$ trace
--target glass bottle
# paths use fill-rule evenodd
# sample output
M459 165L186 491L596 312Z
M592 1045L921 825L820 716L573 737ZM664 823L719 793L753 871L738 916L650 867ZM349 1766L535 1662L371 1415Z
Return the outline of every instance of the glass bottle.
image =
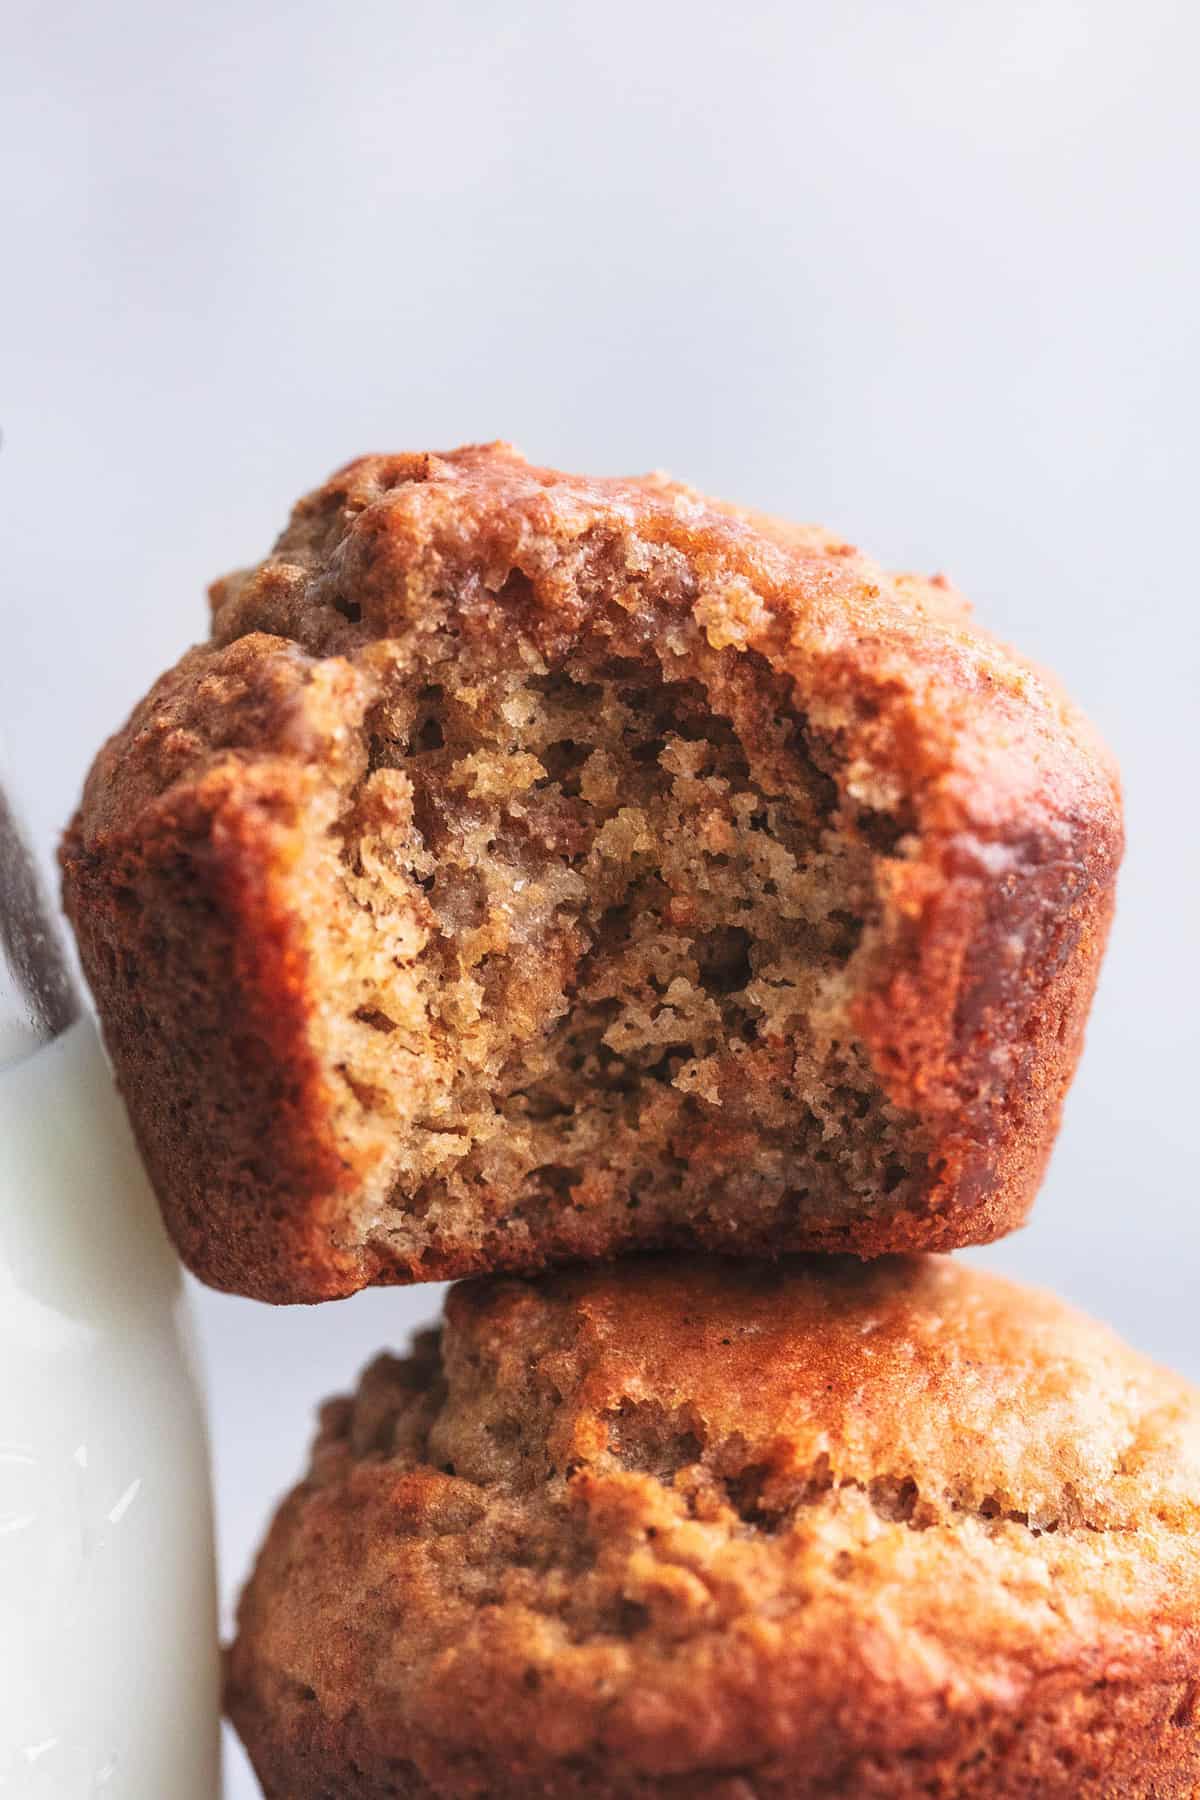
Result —
M93 1022L79 1003L54 922L0 784L0 1795L8 1800L217 1800L220 1790L218 1719L219 1674L210 1484L204 1408L179 1267L163 1229Z

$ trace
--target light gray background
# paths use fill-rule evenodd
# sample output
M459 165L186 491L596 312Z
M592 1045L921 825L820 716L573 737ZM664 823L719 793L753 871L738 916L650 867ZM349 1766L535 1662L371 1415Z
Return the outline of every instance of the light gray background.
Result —
M4 261L0 292L0 716L39 845L48 852L95 747L157 671L203 631L205 580L266 550L292 499L352 453L510 435L538 460L611 473L656 466L776 512L826 520L896 565L949 570L993 626L1062 672L1121 755L1131 831L1117 927L1083 1065L1035 1223L982 1258L1054 1286L1113 1321L1136 1342L1200 1376L1194 1110L1197 610L1193 529L1200 364L1197 355L1197 13L1185 3L779 2L315 5L37 5L9 0L0 81ZM301 1464L313 1402L438 1303L430 1289L287 1313L196 1291L208 1363L226 1588L234 1588L274 1496ZM230 1794L253 1791L235 1754Z

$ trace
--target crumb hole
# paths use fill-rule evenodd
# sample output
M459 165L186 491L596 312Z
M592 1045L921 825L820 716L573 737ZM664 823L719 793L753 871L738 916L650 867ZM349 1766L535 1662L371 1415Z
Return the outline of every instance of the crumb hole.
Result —
M354 1016L360 1022L382 1033L387 1034L393 1032L396 1028L395 1021L385 1012L377 1008L363 1007L358 1009Z
M744 989L752 975L750 956L751 937L748 931L738 926L725 926L710 932L694 946L703 985L708 992L715 995L726 995Z
M893 1476L875 1478L869 1485L868 1497L875 1512L889 1522L907 1524L913 1523L920 1496L917 1484L911 1477L900 1479Z
M689 1421L652 1401L623 1400L618 1407L607 1415L608 1449L625 1469L654 1475L662 1481L669 1481L682 1470L699 1462L703 1452L702 1438Z

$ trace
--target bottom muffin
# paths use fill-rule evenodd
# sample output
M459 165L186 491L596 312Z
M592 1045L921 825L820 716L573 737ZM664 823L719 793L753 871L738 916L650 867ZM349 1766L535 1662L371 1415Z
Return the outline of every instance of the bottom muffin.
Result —
M759 1264L657 1257L523 1281L467 1282L449 1293L442 1332L419 1336L408 1358L378 1358L352 1398L327 1403L308 1475L281 1505L244 1596L230 1663L229 1709L270 1800L690 1796L734 1800L882 1797L1167 1797L1200 1792L1200 1395L1055 1299L941 1258Z

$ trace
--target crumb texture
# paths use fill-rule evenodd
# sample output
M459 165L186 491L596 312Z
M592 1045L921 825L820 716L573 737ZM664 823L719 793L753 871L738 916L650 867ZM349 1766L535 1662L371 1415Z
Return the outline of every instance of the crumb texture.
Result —
M146 1157L180 1250L206 1280L276 1299L313 1299L363 1286L685 1244L728 1250L945 1248L1007 1230L1031 1203L1075 1059L1106 933L1120 843L1119 801L1109 762L1054 684L977 630L947 584L888 575L827 533L741 514L662 480L592 482L531 468L503 445L433 456L364 458L301 503L269 559L213 588L213 637L164 677L98 759L64 851L66 901Z
M355 1396L326 1405L308 1477L282 1504L243 1600L230 1669L230 1708L270 1797L701 1795L727 1800L875 1796L1185 1796L1200 1782L1197 1499L1200 1488L1200 1415L1196 1393L1057 1301L939 1259L793 1260L773 1265L653 1258L542 1279L468 1284L450 1294L443 1330L369 1367Z

